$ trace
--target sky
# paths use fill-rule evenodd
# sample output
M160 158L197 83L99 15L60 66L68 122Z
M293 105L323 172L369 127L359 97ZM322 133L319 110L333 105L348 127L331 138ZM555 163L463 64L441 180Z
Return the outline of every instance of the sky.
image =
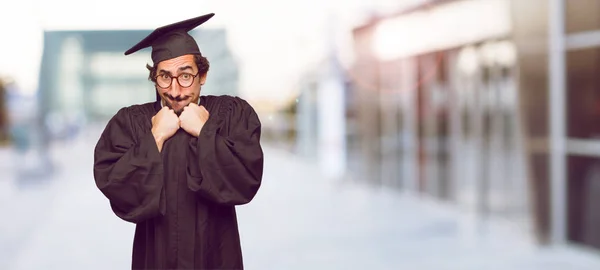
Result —
M3 37L14 37L19 34L19 39L11 38L0 45L0 74L14 76L24 88L34 90L37 84L37 73L42 50L43 30L120 29L153 29L159 26L213 12L217 15L201 27L227 29L229 45L240 64L241 72L240 91L242 96L281 102L294 97L298 90L297 83L301 78L302 73L314 68L326 51L328 40L332 40L342 61L349 62L352 54L350 30L362 20L368 8L383 10L397 9L400 2L409 5L423 0L406 0L402 1L382 0L236 0L180 0L176 2L152 0L140 1L107 0L99 1L50 0L24 0L16 1L0 0L2 6L8 6L11 12L0 17L0 32Z

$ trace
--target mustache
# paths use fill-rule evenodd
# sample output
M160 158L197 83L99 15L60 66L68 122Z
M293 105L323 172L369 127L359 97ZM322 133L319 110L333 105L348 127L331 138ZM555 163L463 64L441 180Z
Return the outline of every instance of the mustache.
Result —
M192 97L190 96L180 96L174 97L171 95L167 93L165 93L164 96L169 99L173 101L180 102L178 101L183 101L188 99Z

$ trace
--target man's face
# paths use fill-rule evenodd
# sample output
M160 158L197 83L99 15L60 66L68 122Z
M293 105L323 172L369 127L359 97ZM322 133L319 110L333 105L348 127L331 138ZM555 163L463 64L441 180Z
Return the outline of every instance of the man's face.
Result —
M182 112L184 107L188 105L192 102L197 103L200 95L201 85L203 85L206 79L206 74L196 76L198 72L198 69L193 55L185 55L160 62L157 67L157 80L167 81L171 80L169 88L162 88L157 84L156 88L164 104L175 111L178 115ZM169 78L169 75L175 77L179 76L180 83L185 86L185 81L193 81L189 87L182 87L175 78Z

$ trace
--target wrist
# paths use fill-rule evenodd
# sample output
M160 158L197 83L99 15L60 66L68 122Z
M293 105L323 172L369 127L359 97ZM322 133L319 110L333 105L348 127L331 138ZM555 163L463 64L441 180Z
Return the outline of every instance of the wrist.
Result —
M157 143L163 143L165 139L165 137L163 133L155 131L156 130L151 130L151 132L154 138Z
M196 137L200 137L200 136L202 132L203 126L205 125L201 125L195 134L196 134Z

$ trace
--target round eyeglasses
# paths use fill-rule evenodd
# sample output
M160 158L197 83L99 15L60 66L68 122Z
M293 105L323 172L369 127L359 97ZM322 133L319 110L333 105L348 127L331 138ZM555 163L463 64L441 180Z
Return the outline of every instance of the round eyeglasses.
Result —
M177 76L173 76L169 74L165 73L163 73L155 77L156 84L160 87L163 88L168 88L171 86L173 79L176 79L179 85L184 88L190 87L193 83L195 78L199 75L199 72L194 75L193 75L189 73L181 73L181 74Z

